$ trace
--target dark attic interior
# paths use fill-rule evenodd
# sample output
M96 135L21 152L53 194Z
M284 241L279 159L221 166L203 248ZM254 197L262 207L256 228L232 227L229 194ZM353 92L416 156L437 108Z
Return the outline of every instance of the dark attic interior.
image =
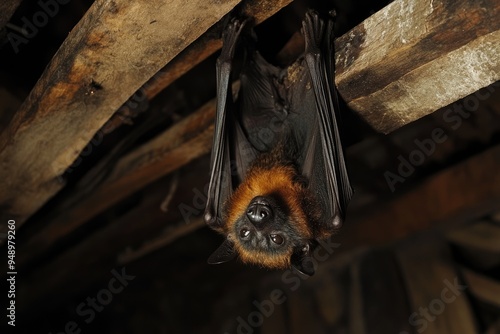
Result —
M2 264L2 333L106 333L111 334L180 333L256 333L437 334L500 333L500 2L493 0L225 0L39 0L3 0L0 5L0 245ZM335 83L341 98L341 130L348 173L355 191L343 226L333 237L321 243L313 262L317 273L308 278L292 269L273 270L245 264L238 259L219 265L207 265L207 259L225 238L207 227L203 219L209 176L216 103L216 60L220 53L222 32L233 17L250 18L262 56L275 66L288 66L303 53L305 41L299 30L308 8L324 15L335 8Z

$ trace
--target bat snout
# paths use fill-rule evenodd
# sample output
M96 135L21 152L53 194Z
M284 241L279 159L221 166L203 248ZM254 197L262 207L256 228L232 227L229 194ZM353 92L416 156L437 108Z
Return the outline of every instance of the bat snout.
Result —
M257 227L262 224L268 221L272 221L274 217L274 213L272 208L268 201L263 197L258 196L254 198L250 203L250 204L247 208L246 215L248 219L253 225Z

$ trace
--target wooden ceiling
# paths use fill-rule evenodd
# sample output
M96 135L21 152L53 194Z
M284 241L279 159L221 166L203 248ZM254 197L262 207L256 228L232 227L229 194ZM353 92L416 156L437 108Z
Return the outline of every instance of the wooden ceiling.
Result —
M0 77L0 216L3 222L15 218L18 230L18 266L23 275L19 300L26 315L52 295L45 305L49 310L92 285L114 266L138 262L159 249L168 249L173 241L204 226L200 216L204 206L215 109L215 58L221 45L220 34L227 19L236 13L254 18L263 54L274 62L283 64L300 54L303 42L296 32L305 9L311 6L321 11L337 7L339 37L336 42L337 85L345 102L343 123L349 168L356 192L346 224L339 238L346 249L368 244L382 244L422 230L479 217L500 209L500 82L500 4L493 0L480 1L414 1L329 1L253 0L237 1L73 1L63 4L56 2L46 23L37 21L46 9L35 2L7 0L0 6L2 34ZM85 279L75 282L76 272L85 272ZM58 288L65 293L53 295ZM0 233L7 231L2 223Z

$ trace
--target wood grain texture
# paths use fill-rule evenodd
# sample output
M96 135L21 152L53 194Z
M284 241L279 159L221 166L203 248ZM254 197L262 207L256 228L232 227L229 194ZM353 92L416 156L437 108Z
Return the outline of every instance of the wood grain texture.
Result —
M220 22L213 26L204 34L183 50L170 62L159 71L140 88L131 98L131 103L125 103L120 109L120 113L113 116L105 125L106 129L111 130L125 123L123 115L134 115L134 111L128 105L137 105L133 100L136 95L151 100L163 90L183 75L221 48L222 44L221 37L224 22ZM254 23L258 24L262 22L290 3L292 0L250 0L242 3L240 10L242 16L252 18Z
M22 0L3 0L0 4L0 29L4 27L9 21L16 10L20 4Z
M199 110L175 125L149 142L123 157L117 164L106 181L91 194L74 206L62 211L47 224L42 233L34 236L26 242L26 249L29 249L29 253L24 254L20 262L25 263L44 252L56 241L68 235L93 217L129 196L138 190L185 165L197 158L210 152L213 133L213 123L215 115L215 101L210 101Z
M83 18L71 32L46 69L25 102L16 114L7 130L0 135L0 172L2 183L0 187L0 203L5 218L16 219L19 225L60 189L63 185L57 178L76 158L92 137L124 102L151 77L236 5L238 0L222 1L199 1L164 0L128 2L123 0L109 1L102 0L94 3Z
M500 201L500 175L497 171L500 164L500 146L496 146L461 163L451 167L425 180L413 189L365 214L349 219L350 212L346 213L350 223L344 225L338 239L348 248L363 244L380 244L405 237L415 232L428 229L439 225L463 222L474 219L479 215L487 214L495 209Z
M500 19L500 2L493 0L474 1L462 0L457 1L443 0L398 0L379 11L336 41L336 82L340 92L351 108L358 112L365 120L377 130L386 133L396 129L466 96L500 79Z

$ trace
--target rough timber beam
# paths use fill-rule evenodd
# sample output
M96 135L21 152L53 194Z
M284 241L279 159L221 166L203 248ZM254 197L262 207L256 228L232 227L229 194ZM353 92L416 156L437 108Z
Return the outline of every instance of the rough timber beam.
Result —
M397 0L373 15L337 40L336 45L337 83L340 93L350 106L378 131L387 133L416 120L464 97L500 79L500 2L496 0L473 1L463 0Z

